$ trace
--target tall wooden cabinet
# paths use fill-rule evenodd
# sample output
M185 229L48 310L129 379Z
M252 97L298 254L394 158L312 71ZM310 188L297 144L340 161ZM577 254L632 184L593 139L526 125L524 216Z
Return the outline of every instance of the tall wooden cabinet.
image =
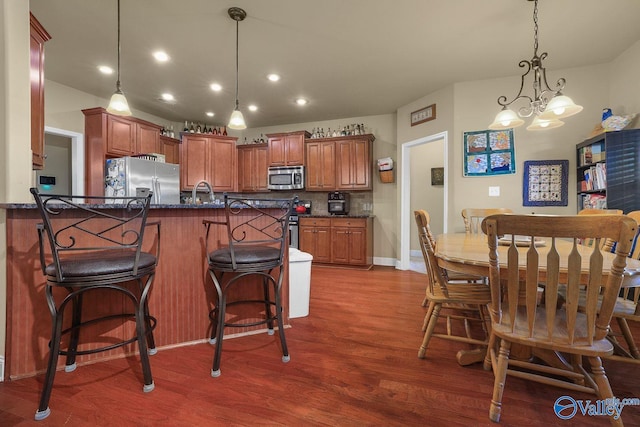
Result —
M237 146L238 154L238 192L253 192L268 191L268 144L245 144Z
M215 191L236 191L237 180L236 157L237 159L236 137L205 134L183 134L182 139L180 160L181 178L181 187L183 191L190 191L201 179L209 182Z
M285 166L304 165L305 158L304 153L304 145L305 139L311 136L309 132L305 131L300 131L296 132L271 134L267 134L268 140L268 146L269 166Z
M306 140L306 164L307 170L306 191L372 190L372 144L375 139L372 134L365 135L312 139Z
M31 133L32 168L40 170L44 168L45 157L44 148L44 60L44 43L52 38L34 16L30 13L30 65Z
M604 133L576 145L577 165L577 180L578 210L591 207L598 208L621 209L625 213L636 210L640 210L640 129L632 129Z
M141 154L156 153L160 152L160 134L161 126L136 118L113 115L109 113L102 107L82 110L85 117L85 192L89 195L100 195L104 193L105 162L107 158L128 156Z

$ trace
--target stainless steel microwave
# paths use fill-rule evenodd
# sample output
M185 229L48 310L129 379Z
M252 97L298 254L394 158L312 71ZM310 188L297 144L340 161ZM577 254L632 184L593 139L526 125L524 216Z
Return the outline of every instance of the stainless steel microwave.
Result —
M304 166L286 166L282 167L270 167L268 170L268 189L273 190L297 190L304 189L304 181L305 179Z

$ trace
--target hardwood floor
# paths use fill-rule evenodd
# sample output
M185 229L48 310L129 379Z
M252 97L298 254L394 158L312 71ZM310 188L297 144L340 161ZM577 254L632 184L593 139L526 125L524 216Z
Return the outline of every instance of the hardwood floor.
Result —
M80 367L73 373L57 372L50 405L52 414L42 422L33 421L43 380L43 375L0 384L0 425L80 426L89 425L149 426L256 425L406 426L411 425L450 426L490 425L488 414L493 384L493 373L484 371L480 364L461 368L456 362L455 355L465 344L433 339L424 360L416 358L422 338L424 275L380 266L368 271L313 267L312 273L310 316L291 320L292 327L286 330L291 362L282 364L277 335L262 334L225 341L222 359L222 376L210 378L213 347L207 343L172 349L161 349L151 360L156 389L150 393L142 393L141 370L136 356ZM553 404L558 397L565 395L593 401L595 397L508 377L503 400L502 426L545 425L609 425L607 418L576 415L571 421L561 421L553 413ZM605 360L605 367L617 397L640 397L640 384L637 365ZM624 407L622 418L627 425L640 425L640 406Z

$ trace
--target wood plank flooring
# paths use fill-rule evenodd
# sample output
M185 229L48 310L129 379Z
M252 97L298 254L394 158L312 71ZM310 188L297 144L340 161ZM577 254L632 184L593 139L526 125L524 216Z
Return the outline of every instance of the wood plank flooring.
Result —
M151 360L156 389L150 393L142 393L141 370L136 356L78 367L73 373L58 372L50 404L52 414L44 422L33 421L43 380L43 375L0 384L0 426L36 425L43 426L117 425L122 426L286 425L299 426L452 426L495 425L487 419L494 377L479 365L464 367L457 365L454 354L466 344L433 339L424 361L416 357L422 337L421 327L425 310L420 304L424 295L424 274L381 267L366 271L312 267L310 316L293 320L286 332L291 358L289 364L282 363L277 336L262 334L228 340L224 343L221 378L210 378L213 347L207 343L172 349L161 349ZM502 426L563 425L609 425L607 418L576 415L571 421L561 421L553 413L553 404L562 394L593 401L594 397L508 377L504 394ZM617 397L640 397L638 365L606 360L605 367ZM623 409L622 417L627 426L640 425L640 405Z

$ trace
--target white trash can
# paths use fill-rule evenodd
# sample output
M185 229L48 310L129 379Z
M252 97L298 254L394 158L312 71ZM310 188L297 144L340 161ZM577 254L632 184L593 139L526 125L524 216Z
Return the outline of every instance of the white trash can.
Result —
M289 318L295 318L308 316L309 312L310 288L311 264L313 257L312 255L294 248L289 248Z

